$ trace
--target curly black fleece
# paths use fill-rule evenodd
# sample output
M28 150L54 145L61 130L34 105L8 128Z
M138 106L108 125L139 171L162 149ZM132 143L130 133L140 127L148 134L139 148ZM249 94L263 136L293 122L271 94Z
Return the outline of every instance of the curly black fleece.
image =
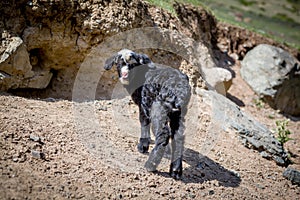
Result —
M148 171L155 171L163 156L166 146L171 138L172 153L171 158L170 175L177 179L181 177L182 173L182 158L184 146L184 117L186 113L188 104L191 94L191 89L189 83L188 77L177 69L155 65L146 55L133 52L128 49L130 56L126 56L130 60L124 60L125 56L121 52L106 61L105 69L111 69L113 65L117 66L119 77L121 76L121 66L126 65L129 69L129 84L124 86L131 95L134 102L138 105L140 114L139 118L141 125L141 137L138 145L138 149L141 153L145 153L149 150L150 138L150 122L152 125L152 131L155 136L155 146L151 152L145 166Z

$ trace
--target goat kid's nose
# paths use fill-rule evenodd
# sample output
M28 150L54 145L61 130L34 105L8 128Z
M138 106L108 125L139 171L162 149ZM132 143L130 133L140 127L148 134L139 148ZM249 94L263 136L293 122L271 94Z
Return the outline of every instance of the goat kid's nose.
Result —
M122 72L122 74L121 74L123 78L127 78L128 76L128 72Z

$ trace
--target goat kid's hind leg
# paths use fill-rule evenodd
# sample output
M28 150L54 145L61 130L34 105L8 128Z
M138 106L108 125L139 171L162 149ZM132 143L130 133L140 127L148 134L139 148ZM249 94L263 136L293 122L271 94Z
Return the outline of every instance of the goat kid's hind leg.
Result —
M146 163L145 162L145 167L147 171L155 172L157 167L161 161L165 151L167 145L168 145L170 134L170 129L168 125L168 121L167 110L162 106L160 102L154 102L151 109L151 114L152 130L155 136L155 145L153 149L149 155L149 157Z
M175 179L180 179L182 175L183 168L182 166L182 162L184 147L184 123L180 112L174 112L170 117L171 121L170 123L172 135L171 133L171 142L172 152L170 170L169 172L171 177Z
M150 130L150 119L146 116L141 108L139 110L140 115L139 117L141 128L141 136L139 140L139 143L137 147L139 152L142 153L147 153L149 149L150 141L151 143Z

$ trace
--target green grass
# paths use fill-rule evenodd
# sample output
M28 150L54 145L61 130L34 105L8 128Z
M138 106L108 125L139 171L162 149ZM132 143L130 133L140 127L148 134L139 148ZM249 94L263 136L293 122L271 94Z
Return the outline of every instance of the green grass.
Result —
M239 0L240 3L245 6L250 6L256 3L256 1L251 1L243 0Z
M160 7L166 10L167 10L172 13L175 14L175 11L173 7L173 3L176 2L173 0L145 0L152 4ZM196 0L185 0L187 1L181 0L177 0L175 1L177 2L189 4L196 6L206 6L200 2L202 1Z
M178 2L191 4L197 6L201 6L211 11L218 20L221 21L248 29L287 45L300 50L300 0L244 0L185 0L187 1L178 0ZM148 0L148 2L167 10L174 14L176 14L172 6L174 0ZM242 16L238 21L238 16Z
M172 5L172 1L168 0L160 0L162 1L156 0L146 0L150 3L157 6L169 11L170 12L174 14L175 13L174 9Z

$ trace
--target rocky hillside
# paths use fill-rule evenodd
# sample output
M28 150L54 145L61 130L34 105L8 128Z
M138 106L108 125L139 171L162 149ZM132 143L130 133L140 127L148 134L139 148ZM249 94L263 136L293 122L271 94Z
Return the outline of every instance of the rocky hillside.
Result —
M112 2L100 1L16 1L13 3L8 3L2 0L1 5L1 25L0 29L2 33L1 58L1 68L3 78L1 84L1 90L24 88L47 88L46 95L70 99L72 87L77 71L86 56L92 48L101 43L105 39L123 31L144 27L157 27L166 28L173 30L184 29L185 34L192 36L196 39L210 39L211 26L208 21L205 26L205 34L201 34L199 25L196 26L197 31L182 27L183 23L163 10L154 7L144 2L138 1L114 1ZM214 19L202 10L203 16L199 15L195 21L202 21L201 17L205 18L208 17ZM15 54L18 56L5 56L5 55ZM18 63L22 63L21 69ZM199 33L194 35L194 31Z
M201 8L196 8L179 4L175 4L176 17L162 9L152 6L145 2L137 0L131 1L114 1L110 2L104 1L57 1L44 0L40 1L0 1L0 7L1 11L0 20L1 43L0 50L1 59L0 66L1 77L0 88L3 92L9 90L20 94L25 93L34 96L50 96L60 98L70 99L72 94L72 88L78 69L91 50L105 40L125 31L146 27L157 27L176 32L203 44L208 48L204 51L211 51L214 61L218 66L226 67L236 59L242 59L246 52L260 43L274 44L275 42L248 31L217 22L209 13ZM162 47L161 50L145 50L157 62L176 67L182 65L183 59L174 52L166 51ZM101 98L107 97L110 87L103 83L98 92ZM112 74L102 78L104 82L110 82ZM117 43L112 52L121 48ZM199 79L199 74L192 72L193 76ZM297 56L297 51L287 49L292 53ZM47 89L45 90L33 90L31 89ZM205 58L207 53L202 53Z

